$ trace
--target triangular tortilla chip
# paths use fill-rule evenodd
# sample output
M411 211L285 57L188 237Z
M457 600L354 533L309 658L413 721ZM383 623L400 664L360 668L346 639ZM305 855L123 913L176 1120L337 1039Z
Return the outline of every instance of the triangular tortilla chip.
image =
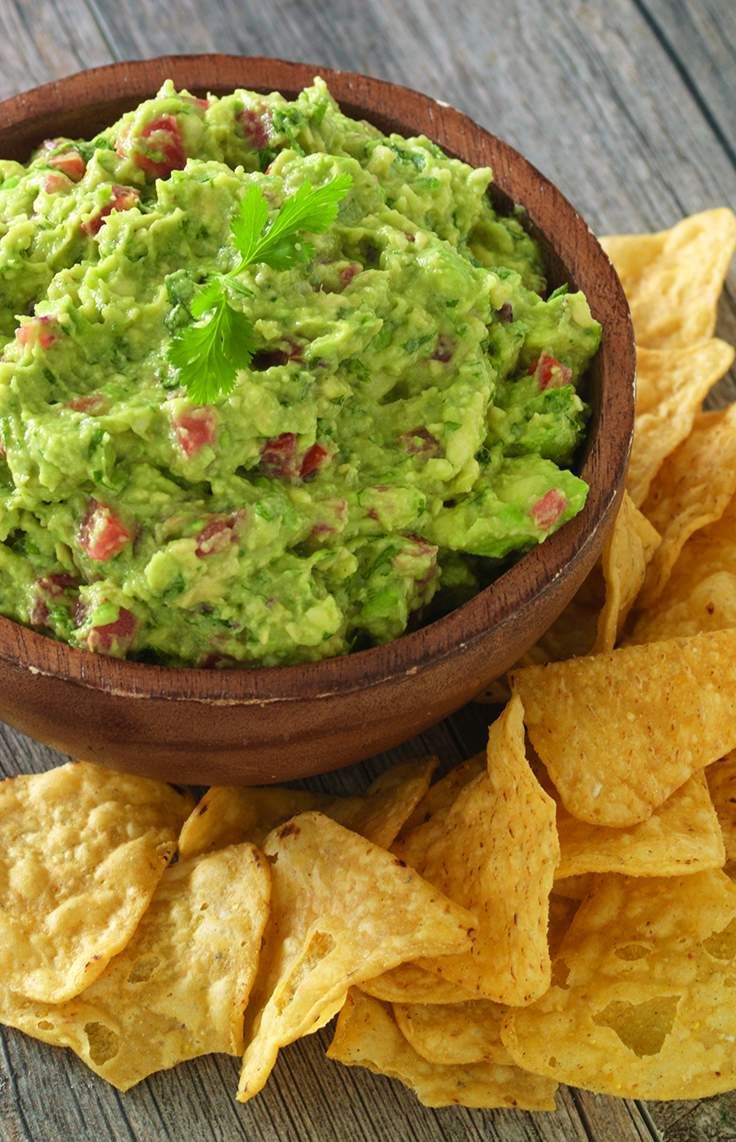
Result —
M342 1007L349 987L422 955L442 955L464 949L474 919L392 855L318 813L311 812L295 817L268 836L263 848L272 868L272 907L256 985L247 1015L247 1041L237 1098L245 1102L263 1088L281 1047L322 1027Z
M268 916L269 872L264 856L253 846L243 844L179 863L166 871L153 899L128 947L111 961L103 975L75 999L54 1006L23 999L0 982L0 1020L46 1042L72 1048L91 1069L122 1091L128 1089L150 1074L203 1054L221 1052L239 1055L243 1045L243 1013L255 975L262 937Z
M500 718L490 727L487 769L462 789L449 809L441 810L397 845L396 851L434 885L478 917L469 951L420 963L453 983L475 990L476 997L503 1003L526 1004L549 987L549 958L547 940L549 895L559 852L556 832L554 803L538 784L524 753L523 711L519 699L514 697Z
M734 360L734 349L724 341L714 339L685 348L665 350L637 349L637 400L635 430L626 483L634 505L639 506L645 501L652 483L664 461L689 436L702 402L714 384L727 372Z
M661 593L687 540L700 529L721 518L736 492L736 403L725 410L700 414L689 437L664 463L652 485L642 510L661 536L661 541L648 566L646 580L637 604L644 608L650 606Z
M556 877L564 878L586 874L612 872L630 876L672 876L722 867L726 856L717 816L703 774L698 772L672 794L647 820L627 828L608 828L590 824L573 817L560 802L557 807L557 825L561 851Z
M653 642L736 626L736 496L729 503L720 519L695 532L684 545L661 594L651 606L637 614L632 632L624 640L628 643Z
M421 1103L427 1107L464 1106L478 1108L512 1107L531 1110L554 1110L556 1084L510 1066L493 1063L481 1063L457 1066L431 1064L416 1052L402 1035L388 1007L356 990L352 990L338 1020L333 1041L327 1053L329 1058L349 1066L363 1066L375 1073L397 1079L414 1092Z
M513 1065L510 1055L501 1040L501 1025L509 1008L484 1000L474 1000L466 1002L437 1005L419 1004L393 1004L393 1015L398 1027L413 1049L426 1061L440 1065L465 1065L482 1062L489 1062Z
M191 799L163 783L118 773L88 762L72 762L42 774L8 778L0 783L0 982L22 995L44 1002L60 1003L80 993L103 972L109 960L128 943L174 853L179 829L192 804Z
M659 643L625 647L603 654L519 671L513 679L524 704L527 729L534 748L545 765L565 807L574 816L594 824L620 828L648 819L688 778L736 746L736 629Z
M612 876L601 878L595 893L581 905L553 965L556 984L533 1006L508 1013L502 1039L518 1065L562 1082L621 1097L652 1099L703 1098L736 1086L736 886L720 870L673 878L635 879Z
M696 344L712 336L715 327L718 301L736 242L736 218L730 209L720 208L702 212L685 218L671 229L655 233L604 237L601 241L621 280L631 310L637 344L649 348L671 348Z
M190 856L244 841L260 844L273 829L300 812L319 811L384 848L389 848L406 820L427 791L437 761L431 758L396 764L380 775L369 787L365 794L350 796L336 796L283 787L212 787L193 810L182 831L179 843L181 855Z
M598 617L594 653L600 653L614 648L630 611L643 585L648 565L660 541L659 534L642 513L638 511L628 494L624 493L620 509L602 554L601 564L605 587L605 603Z

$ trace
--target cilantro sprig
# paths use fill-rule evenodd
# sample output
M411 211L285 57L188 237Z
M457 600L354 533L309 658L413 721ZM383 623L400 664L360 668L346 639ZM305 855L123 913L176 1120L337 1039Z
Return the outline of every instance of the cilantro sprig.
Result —
M340 203L352 185L352 178L344 172L319 188L304 182L294 194L286 198L276 215L270 221L268 203L260 186L253 184L248 187L231 222L230 233L240 259L229 272L212 276L193 300L189 308L194 322L179 331L168 347L168 360L180 371L180 379L193 401L204 405L232 392L238 369L248 368L255 350L255 335L248 315L230 305L229 294L252 297L252 292L237 279L248 265L264 263L280 271L308 261L315 249L302 235L325 232L335 221Z

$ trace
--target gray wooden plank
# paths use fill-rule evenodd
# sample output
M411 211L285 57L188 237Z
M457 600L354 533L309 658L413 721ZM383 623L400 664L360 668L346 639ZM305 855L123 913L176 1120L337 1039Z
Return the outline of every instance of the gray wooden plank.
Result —
M600 231L668 226L682 214L726 201L734 186L721 129L733 98L725 81L734 43L722 35L735 10L715 0L689 5L682 0L576 0L551 11L544 1L362 0L274 0L266 6L232 0L174 0L166 5L143 5L137 0L6 0L0 7L0 97L64 73L112 59L185 51L219 50L300 58L365 71L414 86L454 103L516 145L553 178ZM0 1122L5 1139L208 1139L398 1139L655 1138L655 1122L669 1139L727 1137L733 1126L733 1097L694 1104L654 1104L641 1114L635 1106L578 1092L563 1092L555 1116L423 1110L400 1086L358 1070L347 1070L320 1058L326 1031L285 1051L266 1094L242 1108L230 1100L237 1064L225 1058L200 1060L146 1081L123 1098L102 1085L74 1058L7 1031L0 1060ZM447 764L476 751L483 742L485 710L472 707L391 754L314 782L340 793L362 788L391 759L435 751ZM35 772L57 762L53 752L0 726L0 772ZM736 340L736 308L726 299L719 331Z
M680 69L684 80L703 109L703 113L719 134L724 147L736 163L733 126L735 114L733 88L733 76L736 71L736 5L722 0L698 0L697 4L685 0L635 0L666 51Z
M18 91L85 68L109 62L111 57L88 8L79 0L63 0L59 3L49 0L27 3L23 0L5 0L0 5L0 39L2 62L0 70L0 100Z

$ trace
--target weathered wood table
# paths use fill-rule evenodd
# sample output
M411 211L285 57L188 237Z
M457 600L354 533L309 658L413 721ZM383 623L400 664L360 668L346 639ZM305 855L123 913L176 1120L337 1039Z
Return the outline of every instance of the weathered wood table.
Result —
M688 213L736 199L733 117L736 70L736 6L732 0L577 0L555 5L539 0L170 0L0 0L0 98L78 69L115 60L170 53L219 51L280 56L367 72L412 86L452 103L519 148L562 188L598 232L659 229ZM668 1142L736 1139L736 1094L698 1103L638 1104L564 1090L555 1115L422 1109L400 1085L323 1060L328 1031L286 1049L265 1093L244 1107L233 1101L238 1063L225 1057L205 1058L149 1079L123 1097L89 1072L74 1056L8 1031L0 1039L0 1135L5 1142L67 1142L71 1140L313 1140L540 1139L557 1142L664 1138ZM389 757L435 753L448 763L469 756L483 746L486 724L483 707L470 707ZM0 724L0 770L4 774L46 769L59 757ZM391 758L386 757L315 782L316 786L340 792L359 791ZM722 303L718 333L736 341L736 299L731 291ZM736 394L734 381L720 385L718 404Z

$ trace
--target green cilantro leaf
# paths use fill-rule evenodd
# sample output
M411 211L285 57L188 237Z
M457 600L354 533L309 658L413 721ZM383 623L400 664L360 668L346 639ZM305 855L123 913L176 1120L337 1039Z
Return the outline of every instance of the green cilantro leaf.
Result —
M266 225L267 205L260 186L249 187L232 227L233 236L242 259L239 270L252 263L266 263L277 269L288 268L296 262L305 260L304 249L311 257L311 248L300 240L300 233L323 233L336 221L339 205L352 185L352 177L344 172L317 189L305 181L294 194L286 198L278 213L270 224ZM242 217L247 212L247 221Z
M320 188L304 182L293 195L287 197L275 217L268 222L268 203L260 186L250 184L231 223L231 235L241 261L228 273L214 275L191 301L189 308L194 323L178 331L168 347L168 360L180 371L180 378L193 401L204 404L229 394L233 389L238 369L248 367L256 347L254 332L248 317L228 303L228 290L242 297L253 297L253 292L236 278L250 264L265 263L276 269L286 269L312 258L314 247L300 237L302 233L322 233L335 221L340 203L353 184L349 174L340 174Z
M224 397L232 391L238 369L249 366L255 347L252 326L247 317L229 306L225 297L221 295L206 321L188 326L171 342L168 355L171 363L181 371L181 376L193 401L205 405L218 397Z

